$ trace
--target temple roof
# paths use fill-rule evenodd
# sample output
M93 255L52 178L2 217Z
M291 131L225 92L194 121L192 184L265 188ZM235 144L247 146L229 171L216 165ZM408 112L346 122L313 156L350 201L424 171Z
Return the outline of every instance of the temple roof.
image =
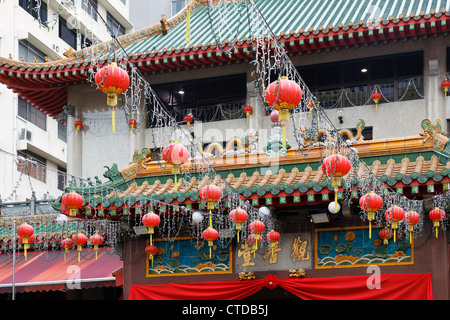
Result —
M120 49L111 41L99 44L76 52L68 50L66 59L44 63L28 63L0 57L0 82L5 84L23 98L50 116L55 117L62 111L63 105L67 103L67 86L87 83L93 52L101 52L103 60L97 61L101 65L108 62L107 58L113 47L118 55L125 54L145 73L153 73L189 70L201 66L212 66L223 63L238 63L249 60L252 51L256 50L256 44L249 30L249 15L254 18L254 13L248 12L245 1L238 1L225 6L209 5L203 0L194 0L190 7L190 42L186 44L186 8L166 22L156 24L118 38ZM345 0L339 1L330 0L312 1L284 0L254 0L281 45L288 53L299 54L327 51L333 48L357 47L362 44L380 43L402 38L406 39L435 34L446 33L450 15L448 4L441 1L411 1L381 0L374 3L370 0L356 1ZM226 28L220 25L225 18L234 29ZM235 47L229 46L236 37Z
M229 162L219 158L210 160L217 172L213 184L225 180L231 189L237 191L243 198L258 202L254 199L272 198L291 197L295 198L294 202L300 202L300 196L310 202L319 201L328 201L328 195L334 192L331 182L322 171L321 164L323 148L314 147L308 157L302 158L295 149L288 150L287 156L276 159L277 166L271 166L264 154L235 155L230 157ZM424 143L421 136L358 142L354 145L362 162L351 180L344 178L344 183L350 184L352 190L358 190L360 181L367 175L366 164L375 176L391 188L395 189L400 193L419 193L413 187L447 183L448 188L450 169L450 157L437 152L431 142ZM199 190L210 182L206 176L189 174L190 180L186 181L180 177L178 181L178 192L174 187L174 177L169 167L155 161L146 163L141 156L141 161L132 162L129 166L121 170L107 183L102 185L68 188L81 194L85 201L84 208L96 209L121 208L131 206L137 203L143 205L152 199L170 204L191 204L199 202Z

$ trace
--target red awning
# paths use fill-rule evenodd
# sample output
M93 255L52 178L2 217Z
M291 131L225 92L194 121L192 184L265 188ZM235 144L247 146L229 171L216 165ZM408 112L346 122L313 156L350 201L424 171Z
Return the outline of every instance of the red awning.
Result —
M64 261L64 251L59 250L40 252L28 252L26 262L23 253L16 254L15 279L15 292L27 292L57 290L65 290L109 286L116 286L116 279L113 274L113 272L123 267L123 263L112 249L99 249L96 261L94 249L84 249L81 253L79 263L76 249L69 251L66 256L66 261ZM0 256L0 293L12 292L13 280L13 254L4 254Z

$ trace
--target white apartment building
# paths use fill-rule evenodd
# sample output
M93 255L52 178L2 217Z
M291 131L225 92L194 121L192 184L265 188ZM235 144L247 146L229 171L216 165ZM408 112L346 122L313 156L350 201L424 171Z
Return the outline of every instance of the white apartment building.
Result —
M14 60L35 63L43 63L64 58L64 53L71 48L75 50L111 39L110 31L119 36L134 30L129 20L129 0L8 0L0 2L0 56ZM67 151L67 131L72 129L36 108L4 85L0 83L0 108L2 115L0 119L0 201L5 202L27 201L34 193L37 200L57 197L66 184L67 159L69 155Z

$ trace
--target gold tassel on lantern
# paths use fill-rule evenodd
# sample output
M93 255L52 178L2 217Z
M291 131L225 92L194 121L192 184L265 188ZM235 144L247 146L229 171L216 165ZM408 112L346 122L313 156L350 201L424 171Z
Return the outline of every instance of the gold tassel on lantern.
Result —
M371 232L372 230L371 225L371 221L374 220L375 215L374 212L368 212L369 228L369 239L371 239Z
M29 238L23 238L22 243L23 241L24 247L24 256L26 262L27 259L27 249L29 248L28 239Z

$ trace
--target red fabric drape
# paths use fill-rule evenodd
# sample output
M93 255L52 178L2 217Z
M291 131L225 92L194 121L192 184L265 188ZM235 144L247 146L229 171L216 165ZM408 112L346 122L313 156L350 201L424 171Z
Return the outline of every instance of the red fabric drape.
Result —
M432 300L431 274L426 274L380 274L379 288L369 289L368 284L373 285L370 275L321 278L293 278L279 279L275 276L269 275L264 279L236 281L222 281L179 283L173 283L161 285L132 285L130 289L129 300L239 300L254 294L265 286L271 290L278 286L303 299L312 300L331 300L335 299L348 300L428 300Z

